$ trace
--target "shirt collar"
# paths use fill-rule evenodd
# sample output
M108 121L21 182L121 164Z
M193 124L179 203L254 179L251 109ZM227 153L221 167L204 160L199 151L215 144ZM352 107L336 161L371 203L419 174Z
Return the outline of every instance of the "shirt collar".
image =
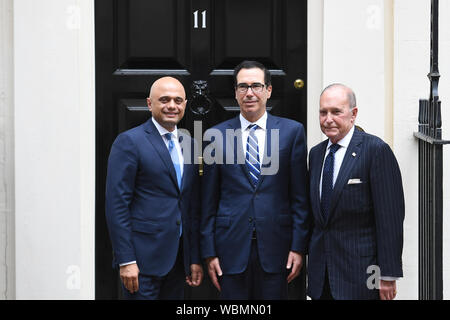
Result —
M355 128L355 126L353 126L350 130L346 135L346 136L336 143L339 145L344 148L347 148L349 145L353 135ZM329 140L328 143L327 148L328 150L333 143Z
M175 126L175 130L171 132L166 129L163 127L152 117L151 119L158 131L161 136L163 136L168 133L174 134L173 135L176 141L178 138L178 133L177 126Z
M250 122L246 119L245 119L241 113L239 116L242 130L247 130L247 129L250 124L254 124L258 125L261 129L266 130L267 122L268 115L267 114L267 110L263 115L263 116L259 118L256 122Z

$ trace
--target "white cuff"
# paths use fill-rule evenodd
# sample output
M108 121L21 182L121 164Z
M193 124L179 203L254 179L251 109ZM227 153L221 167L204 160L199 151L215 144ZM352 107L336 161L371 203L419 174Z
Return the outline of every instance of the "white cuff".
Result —
M137 261L132 261L130 262L119 264L120 267L128 265L135 264L136 262Z
M401 278L397 277L390 277L380 276L380 280L389 281L395 281Z

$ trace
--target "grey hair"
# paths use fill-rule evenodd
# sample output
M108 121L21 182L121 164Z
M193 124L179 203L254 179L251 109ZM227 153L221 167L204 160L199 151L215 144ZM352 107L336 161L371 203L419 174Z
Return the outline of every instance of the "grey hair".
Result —
M351 110L356 107L356 97L354 92L352 89L345 85L340 83L333 83L324 88L320 96L321 97L324 93L326 91L333 88L338 87L343 88L347 90L347 96L349 104L350 110Z

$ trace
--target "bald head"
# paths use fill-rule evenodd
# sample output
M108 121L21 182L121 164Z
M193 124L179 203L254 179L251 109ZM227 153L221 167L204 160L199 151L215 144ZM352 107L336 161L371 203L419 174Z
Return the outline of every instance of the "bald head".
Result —
M172 77L164 77L155 81L151 87L147 103L149 109L152 113L152 117L164 128L171 132L174 130L179 121L183 118L186 105L186 96L184 88L180 81Z
M323 89L322 93L321 93L320 97L322 97L324 93L330 90L341 90L345 92L347 96L348 102L351 111L355 106L356 108L356 97L352 89L345 85L340 83L334 83L330 85L329 85Z
M150 89L149 97L151 98L157 91L162 89L163 88L180 88L183 92L183 98L185 99L186 97L184 88L181 82L175 78L167 76L158 79L153 83Z

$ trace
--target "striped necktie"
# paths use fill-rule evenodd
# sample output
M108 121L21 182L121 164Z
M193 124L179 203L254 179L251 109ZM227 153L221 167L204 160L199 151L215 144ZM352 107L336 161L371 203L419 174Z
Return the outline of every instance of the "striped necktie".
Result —
M326 220L329 213L331 202L331 197L333 189L334 163L334 155L336 151L341 147L337 144L332 144L330 147L329 152L325 160L323 169L322 180L321 205L321 210L323 215Z
M249 131L249 135L247 139L246 152L246 165L248 169L253 185L256 186L258 182L260 175L260 166L261 168L259 156L258 140L255 134L255 129L259 128L257 124L252 124L248 126Z

